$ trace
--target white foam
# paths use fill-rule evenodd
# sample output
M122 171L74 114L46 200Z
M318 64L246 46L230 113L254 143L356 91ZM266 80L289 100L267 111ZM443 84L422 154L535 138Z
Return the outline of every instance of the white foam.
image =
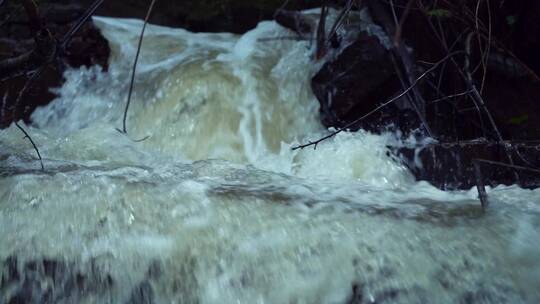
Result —
M510 187L487 188L492 204L482 217L475 190L443 192L424 182L414 182L410 173L388 153L387 144L396 144L394 136L344 132L319 144L317 148L292 151L290 147L328 134L318 121L318 104L309 88L314 68L308 43L287 40L264 43L258 39L290 34L272 22L265 22L242 37L229 34L194 34L186 31L154 26L148 28L128 122L129 137L114 130L120 128L131 63L142 21L99 18L95 20L111 43L113 54L108 74L94 68L68 71L58 99L34 113L35 127L26 126L44 155L47 172L40 172L31 147L14 126L0 131L0 224L3 238L0 244L0 258L16 255L22 261L43 257L72 262L82 267L88 263L113 279L111 290L98 290L87 299L126 303L132 291L145 282L152 286L157 302L208 303L345 303L351 295L353 283L360 287L366 298L384 301L384 295L396 291L396 301L405 303L460 302L470 291L511 303L540 298L535 287L538 245L530 240L538 236L539 192ZM158 264L158 274L149 275L152 264ZM132 140L146 135L152 136L141 143Z

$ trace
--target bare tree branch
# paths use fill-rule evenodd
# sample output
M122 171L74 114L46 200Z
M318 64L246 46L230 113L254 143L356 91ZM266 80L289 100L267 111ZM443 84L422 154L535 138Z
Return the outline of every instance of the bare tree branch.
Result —
M97 0L92 3L92 4L85 12L77 21L74 26L70 28L70 29L63 37L59 45L60 45L60 51L64 51L67 46L71 41L72 37L77 33L84 24L95 12L102 4L105 0Z
M482 159L475 159L476 162L483 163L508 168L521 171L526 171L528 172L540 174L540 170L527 167L510 164L503 163L501 162L493 161Z
M402 69L396 69L396 73L403 73L404 75L403 79L406 80L403 89L410 87L414 81L416 69L410 54L404 44L400 43L400 39L394 40L394 44L391 50L395 57L400 59ZM392 22L386 11L381 4L381 3L375 0L371 0L369 3L369 7L374 18L379 19L378 21L385 30L388 36L393 36L400 37L401 35L396 36L397 31L396 27L401 25L396 16L395 15L394 22ZM431 137L435 137L425 117L425 105L426 103L418 89L413 85L411 92L407 97L409 104L416 113L422 124L422 126L426 132ZM406 14L403 15L402 22L404 22L411 7L406 8ZM393 2L390 2L392 7L393 9Z
M29 22L29 26L31 30L33 35L36 36L38 31L40 31L43 27L41 19L39 13L38 7L34 1L32 0L21 0L21 2L26 11L28 18Z
M145 30L156 0L152 0L147 12L141 32L138 43L136 54L133 65L132 70L130 84L126 104L124 112L123 121L123 130L116 129L122 133L127 134L127 128L126 126L127 116L131 100L136 70L137 65L143 40ZM140 142L146 138L139 140Z
M324 3L321 8L321 12L319 20L317 27L316 38L316 50L315 59L317 60L323 58L326 53L326 39L325 28L326 20L328 13L328 9L327 7Z
M346 130L350 127L356 124L374 113L394 102L405 95L413 89L418 83L421 80L437 68L444 62L450 58L456 55L465 53L462 51L457 51L447 55L442 59L434 64L432 67L427 70L421 75L406 89L402 92L361 117L349 123L343 127L315 141L310 141L306 144L299 145L292 148L292 150L303 149L313 145L315 149L317 145L321 142L334 136Z
M37 154L38 158L39 159L42 171L44 171L45 170L41 155L37 146L34 142L33 140L24 128L17 123L19 122L15 122L16 127L22 132L24 133L26 139L28 139L32 145Z

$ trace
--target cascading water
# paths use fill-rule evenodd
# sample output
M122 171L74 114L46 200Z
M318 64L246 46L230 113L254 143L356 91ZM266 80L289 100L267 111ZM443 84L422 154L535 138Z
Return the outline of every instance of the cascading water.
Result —
M288 34L274 22L263 22L242 37L229 34L194 34L183 30L152 26L146 32L128 123L129 137L114 130L120 126L130 70L142 21L99 18L94 19L112 45L111 71L104 73L97 68L70 70L57 100L33 114L34 125L28 127L45 158L46 172L40 171L31 148L15 127L0 131L0 303L33 302L100 303L539 303L540 291L540 191L524 190L514 186L488 189L492 205L483 215L474 191L443 192L413 178L399 161L388 155L386 146L394 141L390 135L380 136L362 132L343 134L320 144L316 150L291 151L293 144L325 134L317 116L318 103L310 91L309 78L317 68L310 59L309 42L265 39ZM148 136L144 142L133 141Z

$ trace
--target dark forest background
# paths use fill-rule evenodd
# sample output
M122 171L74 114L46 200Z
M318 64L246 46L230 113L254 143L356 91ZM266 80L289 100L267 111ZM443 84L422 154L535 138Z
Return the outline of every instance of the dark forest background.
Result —
M195 1L157 1L148 22L161 25L186 28L191 31L243 33L255 27L259 21L274 19L300 38L310 37L318 45L312 60L325 60L323 67L312 79L312 88L320 104L321 122L328 127L355 129L361 128L380 133L392 126L406 135L430 136L439 142L420 153L425 165L422 169L410 165L417 178L428 180L442 188L465 188L478 184L479 175L490 184L517 182L525 186L537 186L540 169L540 22L540 1L470 0L335 0L331 1L237 0L199 0ZM63 1L31 0L0 0L0 92L2 96L0 127L4 128L20 118L31 124L30 116L35 107L49 103L55 96L49 89L62 85L62 72L68 67L99 64L107 71L109 52L108 44L88 18L77 31L70 32L92 6L98 7L92 14L114 17L145 18L151 0L102 1L84 0ZM349 29L347 15L365 8L394 44L390 49L382 48L376 40L364 32L350 45L342 45L340 34ZM318 26L325 23L328 8L334 8L344 17L329 26L341 30L326 35ZM321 6L321 19L314 23L304 18L299 11ZM394 151L408 159L414 158L414 149Z

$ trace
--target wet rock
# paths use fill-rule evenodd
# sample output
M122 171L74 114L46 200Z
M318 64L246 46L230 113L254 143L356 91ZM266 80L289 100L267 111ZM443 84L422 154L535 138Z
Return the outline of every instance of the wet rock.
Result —
M133 291L127 303L134 304L149 304L154 303L154 293L152 287L149 283L145 281L138 285Z
M390 288L388 289L383 291L377 294L378 295L374 298L376 299L374 303L390 303L395 301L401 293L405 292L405 291L394 288Z
M312 89L319 101L322 121L325 126L341 127L353 120L367 113L378 106L391 93L395 91L396 80L389 52L376 36L371 35L365 31L361 31L357 39L333 59L325 63L318 73L312 79ZM353 128L376 129L393 121L398 114L394 105L390 105L386 110L371 116Z
M363 295L363 288L364 288L363 284L358 283L354 283L352 286L352 288L351 295L347 301L347 304L362 304L364 296Z
M513 142L507 153L507 143L495 143L482 140L442 144L437 143L429 144L423 148L400 148L395 152L401 156L405 163L414 174L418 180L425 180L442 189L469 189L477 184L473 164L473 159L480 159L508 164L508 154L512 157L515 165L535 169L540 168L540 142ZM486 164L481 165L484 184L494 186L501 184L511 185L517 183L524 188L533 188L540 187L540 173L523 170L515 170L508 167ZM516 180L515 172L520 179Z
M37 257L24 260L15 256L11 256L0 262L0 303L78 303L89 299L93 302L110 302L112 297L116 296L120 284L114 280L105 257L96 257L84 262L71 260L64 260L60 258ZM146 272L139 283L135 283L130 293L126 295L126 303L137 304L144 304L155 303L155 294L152 284L153 280L159 280L162 271L160 264L156 261L151 261Z
M316 27L316 23L311 19L307 18L300 12L296 11L282 10L278 10L274 16L276 22L282 26L291 30L300 36L311 35Z
M463 304L488 303L525 303L527 302L522 295L517 294L510 289L505 287L498 284L490 285L480 284L473 290L468 291L462 294L460 298L458 303Z
M81 267L71 262L44 258L25 261L21 261L16 257L9 257L1 264L0 269L3 269L0 284L0 303L56 303L60 301L75 302L83 295L94 294L99 294L112 288L113 284L112 278L109 274L105 273L92 261L85 267Z

